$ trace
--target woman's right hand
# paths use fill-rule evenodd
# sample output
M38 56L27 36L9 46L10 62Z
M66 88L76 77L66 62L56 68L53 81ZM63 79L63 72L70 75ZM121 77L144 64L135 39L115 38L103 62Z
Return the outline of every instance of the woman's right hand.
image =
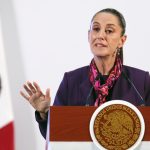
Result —
M51 99L50 96L50 89L48 89L46 90L46 94L43 94L43 93L40 88L38 84L35 82L34 81L32 85L32 83L28 81L26 85L25 83L23 86L26 92L26 93L22 91L20 91L20 94L27 100L28 100L29 103L39 112L42 119L46 119L46 113L48 112L50 104Z

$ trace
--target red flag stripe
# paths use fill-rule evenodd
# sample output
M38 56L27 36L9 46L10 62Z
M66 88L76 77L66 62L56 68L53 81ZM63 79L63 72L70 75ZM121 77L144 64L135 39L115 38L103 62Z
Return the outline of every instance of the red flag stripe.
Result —
M14 150L14 126L13 122L11 122L2 128L0 128L0 150Z

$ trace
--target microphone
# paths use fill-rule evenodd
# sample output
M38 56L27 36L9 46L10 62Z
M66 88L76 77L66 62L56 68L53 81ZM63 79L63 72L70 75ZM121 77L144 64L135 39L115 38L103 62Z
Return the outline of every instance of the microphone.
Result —
M145 102L143 98L137 89L134 84L129 78L126 74L126 73L122 71L122 72L124 76L128 81L132 87L133 87L135 91L138 95L140 98L142 102L141 106L145 106Z
M89 93L87 97L85 106L89 106L90 98L94 87L92 86Z
M92 86L89 93L87 97L85 106L91 106L89 104L92 92L93 92L94 86L92 84ZM95 80L100 80L100 72L97 77L96 76Z

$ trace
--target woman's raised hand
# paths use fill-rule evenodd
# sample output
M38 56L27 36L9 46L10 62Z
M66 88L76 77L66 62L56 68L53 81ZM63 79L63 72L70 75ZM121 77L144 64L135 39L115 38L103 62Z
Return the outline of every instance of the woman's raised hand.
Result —
M31 105L39 112L41 117L43 118L41 119L45 119L46 115L47 111L48 112L50 104L51 99L50 96L50 89L47 89L45 94L44 95L40 88L38 84L35 82L34 81L32 85L32 83L28 81L27 83L23 85L24 89L25 89L26 93L22 91L20 91L20 94L27 100L28 100Z

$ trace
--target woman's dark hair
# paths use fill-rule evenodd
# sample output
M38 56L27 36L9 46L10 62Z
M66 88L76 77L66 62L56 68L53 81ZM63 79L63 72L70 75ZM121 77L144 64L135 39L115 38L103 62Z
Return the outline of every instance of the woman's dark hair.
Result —
M92 22L96 15L103 12L112 14L113 15L117 17L119 22L119 24L122 29L121 35L122 37L125 33L126 29L126 22L123 15L118 11L116 9L110 8L105 8L107 9L103 9L97 12L93 17L91 21ZM120 55L119 53L119 56L123 63L123 47L121 47L119 51Z

